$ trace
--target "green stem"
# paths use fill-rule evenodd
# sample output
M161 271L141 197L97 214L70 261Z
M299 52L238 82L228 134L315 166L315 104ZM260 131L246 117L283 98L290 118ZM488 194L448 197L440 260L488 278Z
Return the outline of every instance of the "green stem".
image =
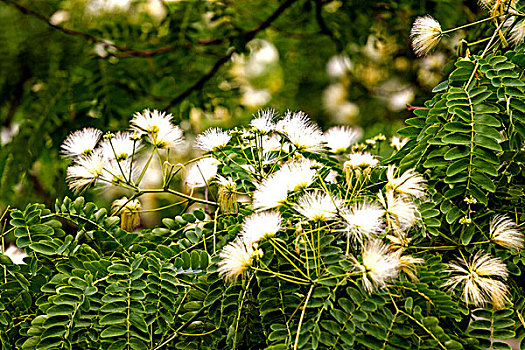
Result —
M446 30L442 31L442 34L446 34L452 32L465 28L485 22L493 19L497 17L499 16L497 16L495 17L489 17L470 23L466 24L461 26Z
M137 181L137 186L139 185L146 172L153 157L155 153L156 152L152 151L149 158L148 159L144 167L141 172L141 173Z
M243 306L244 300L246 296L249 286L254 276L254 274L252 274L243 292L239 307L238 308L238 312L235 326L235 330L233 342L233 346L232 350L236 350L237 336L238 328Z
M189 200L194 202L211 205L217 206L218 204L215 202L210 201L203 199L197 198L177 191L169 188L165 188L167 189L151 189L141 190L140 193L141 195L147 193L169 193Z
M300 334L300 332L302 324L307 307L308 303L313 291L314 285L311 285L304 304L301 314L299 322L295 340L293 349L296 350L298 349L298 345Z
M295 264L293 262L273 241L273 237L272 239L268 240L273 247L289 262L301 275L307 279L309 279L307 275Z

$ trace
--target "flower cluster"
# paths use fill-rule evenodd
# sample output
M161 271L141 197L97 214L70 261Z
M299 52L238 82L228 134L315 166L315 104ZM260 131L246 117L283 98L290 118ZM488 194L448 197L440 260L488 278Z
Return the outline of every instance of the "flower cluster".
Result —
M402 271L408 278L417 279L417 267L423 260L404 254L404 248L410 230L418 220L417 202L425 195L426 183L422 176L411 170L398 174L398 170L392 166L382 167L378 156L374 154L376 143L355 145L361 134L360 130L347 127L334 127L323 133L319 127L303 113L287 112L280 121L275 112L269 110L258 113L251 122L249 129L235 130L230 135L229 150L235 152L236 147L245 157L242 167L254 187L252 191L247 193L249 200L241 205L254 213L245 218L240 232L232 243L225 246L220 253L219 273L229 280L235 280L249 270L263 253L264 246L260 242L270 239L281 254L293 254L278 244L277 232L295 228L297 251L319 258L322 238L316 232L329 233L328 227L338 233L339 240L347 253L346 258L353 267L348 273L361 279L365 289L370 292L377 288L384 287ZM225 155L224 144L218 148L211 146L205 148L212 159L227 166L232 166L231 156ZM370 178L373 173L386 175L388 182L380 185L377 193L367 189L375 185ZM219 174L219 199L225 201L225 192L234 185ZM198 144L207 144L211 139L219 140L217 131L198 136ZM387 139L382 136L373 139L379 143ZM299 272L304 275L309 274L307 270Z
M345 278L355 278L368 293L390 286L398 278L417 281L419 268L425 261L419 257L414 242L425 243L425 237L417 232L423 226L419 206L427 200L427 184L424 176L413 169L402 170L393 165L382 165L378 145L387 139L382 134L357 144L362 131L348 127L333 127L324 132L303 112L288 112L280 118L274 110L264 110L256 114L247 128L228 130L211 128L196 136L194 146L202 155L183 164L170 162L169 150L178 148L184 140L182 130L172 123L173 116L161 112L145 110L131 118L131 130L105 134L90 127L73 133L62 144L62 154L73 161L67 171L67 181L72 191L79 192L97 183L120 186L134 192L133 196L115 201L112 209L121 216L121 227L129 231L140 225L139 213L142 206L137 197L148 191L139 187L153 157L157 157L161 166L163 187L150 192L168 192L190 201L218 207L216 214L239 218L238 229L229 230L235 237L218 251L217 272L227 280L233 282L253 271L268 273L292 282L308 283L331 278L324 260L325 251L338 251L339 259L347 264ZM503 307L510 298L504 281L508 274L506 266L500 259L480 250L469 259L462 256L457 261L449 262L446 272L452 275L442 286L452 291L461 286L461 297L466 303L481 306L491 303L497 308ZM523 248L524 238L517 224L507 215L501 214L492 217L485 234L487 240L478 243L494 244L514 252ZM284 273L267 264L266 260L277 254L290 263L294 271ZM177 192L169 185L180 170L182 175L181 182L190 193ZM396 151L400 150L408 140L395 139L391 141ZM469 198L469 205L476 203ZM333 245L327 250L325 244Z
M174 148L183 143L183 134L181 129L172 123L172 115L157 111L146 110L141 113L136 113L130 121L130 131L121 131L114 133L107 133L102 138L102 131L92 128L85 128L70 134L62 144L62 152L64 156L73 160L73 164L68 168L66 181L73 192L78 193L97 183L119 185L126 187L134 188L139 181L137 172L139 168L136 164L141 162L137 155L146 142L152 145L155 150Z

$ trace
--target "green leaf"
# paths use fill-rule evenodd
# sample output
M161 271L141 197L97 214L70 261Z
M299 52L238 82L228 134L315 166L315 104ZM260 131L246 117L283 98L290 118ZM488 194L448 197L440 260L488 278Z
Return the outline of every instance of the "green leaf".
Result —
M502 126L499 120L495 117L490 115L491 114L475 114L474 119L475 123L477 124L496 127Z
M459 133L453 133L445 136L441 139L445 144L467 145L470 145L471 141L470 135L466 135Z
M29 248L33 250L38 253L46 255L52 255L56 254L56 247L44 241L41 241L37 243L33 243L29 244Z
M101 338L111 338L121 336L127 333L126 327L122 326L115 326L113 325L103 330L100 335Z
M465 170L469 167L470 164L469 159L461 159L459 160L454 162L448 167L446 172L447 176L453 176Z
M131 273L131 269L130 266L122 264L123 263L113 263L112 265L108 267L108 271L111 273L121 275L127 275Z
M484 189L490 192L495 192L496 188L492 180L488 176L483 173L479 172L475 172L472 174L472 178L475 183L483 189Z
M444 159L447 160L454 160L468 156L470 154L470 150L468 148L460 146L456 146L447 151L444 155Z
M474 138L474 143L479 146L495 151L502 151L501 147L496 140L480 135L475 135Z

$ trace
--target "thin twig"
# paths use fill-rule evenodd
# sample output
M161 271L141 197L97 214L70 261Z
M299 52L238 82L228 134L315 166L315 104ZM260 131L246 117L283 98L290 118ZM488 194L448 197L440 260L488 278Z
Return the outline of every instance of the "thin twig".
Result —
M171 100L170 103L162 110L167 111L190 95L191 93L200 89L204 86L204 84L212 78L222 66L228 62L235 51L235 49L231 49L231 51L219 59L208 72L192 85ZM283 3L265 20L258 26L253 29L243 33L239 36L244 38L246 42L251 40L261 31L269 27L273 21L274 21L289 7L298 0L288 0Z
M321 33L329 37L334 44L335 44L336 48L339 53L344 51L344 46L342 43L330 29L326 23L322 15L322 9L323 5L322 0L315 0L315 12L316 20L321 30Z

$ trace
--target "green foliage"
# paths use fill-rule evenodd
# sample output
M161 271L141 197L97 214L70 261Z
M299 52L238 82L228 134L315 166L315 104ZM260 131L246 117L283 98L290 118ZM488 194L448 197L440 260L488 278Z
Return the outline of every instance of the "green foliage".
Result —
M110 130L122 128L133 113L146 107L166 110L174 114L177 121L188 121L190 131L196 134L211 125L233 126L247 120L255 110L266 105L283 110L288 108L305 110L322 124L355 123L368 127L372 133L387 131L390 135L409 112L385 109L385 85L398 79L403 87L428 93L433 81L442 77L441 66L426 68L417 63L406 39L413 18L422 12L421 2L413 0L376 2L302 0L275 2L247 1L227 3L212 1L165 1L133 0L127 11L88 11L89 7L111 7L111 2L94 0L51 0L43 2L1 0L0 5L0 97L0 123L3 131L13 131L12 137L2 131L0 157L0 203L22 207L31 202L44 202L49 206L57 199L70 194L63 182L65 165L58 153L60 144L71 130L89 126ZM280 60L258 77L244 75L240 84L232 72L236 63L230 57L232 50L247 57L254 46L246 45L253 38L265 40L275 47ZM357 120L349 118L342 121L322 105L323 90L332 83L343 83L343 91L361 110ZM458 0L425 2L425 7L439 12L440 19L448 26L473 16L472 10ZM340 82L335 82L324 72L328 61L336 54L348 55L355 68ZM256 106L241 106L245 79L252 87L271 90L272 100ZM101 199L91 195L90 199L102 203ZM286 5L281 13L276 12L280 5ZM399 121L390 127L390 120ZM422 76L432 78L421 82ZM161 9L152 10L155 4ZM260 26L268 20L268 26Z
M247 197L231 212L216 193L224 190L221 180L205 183L206 199L172 189L171 180L184 166L170 162L169 152L154 148L162 164L163 186L148 193L167 193L184 198L188 207L171 217L163 217L161 226L132 233L122 228L121 219L81 197L57 201L53 212L41 204L29 204L25 210L10 209L10 225L18 247L26 252L25 264L14 264L8 256L0 254L0 344L6 349L368 349L509 349L504 340L519 338L524 349L525 322L522 274L523 266L524 174L525 111L523 74L525 55L522 48L501 48L501 26L493 29L483 52L457 60L448 78L434 88L434 97L414 113L400 133L410 140L382 165L376 163L382 140L381 136L336 152L325 145L319 129L301 114L289 113L267 132L253 127L232 129L226 143L212 146L204 156L218 161L217 173L233 183L230 195ZM219 25L235 50L241 51L252 35L234 20ZM290 172L292 179L281 176L290 165L297 167L308 164L302 171L314 173L305 183L295 183L303 174ZM259 215L269 220L259 224L256 240L249 241L249 220ZM147 193L131 179L119 183L134 192L133 200ZM506 227L495 233L494 214L504 214ZM378 225L363 233L354 230L368 220ZM273 232L268 212L282 218ZM111 104L99 90L96 98L108 109ZM318 209L312 194L328 197ZM268 194L271 203L260 205L255 198ZM331 34L337 43L345 37L341 29ZM200 37L189 29L187 35L195 41ZM291 132L285 121L296 118ZM202 204L198 210L187 211L191 204ZM266 147L274 136L279 146ZM374 206L364 213L360 211L365 204ZM130 53L118 45L116 53ZM150 137L160 131L147 131Z
M32 254L27 259L27 265L16 266L2 254L3 278L6 282L1 286L2 314L2 348L36 349L81 348L142 349L153 343L158 344L167 339L170 331L175 328L196 330L208 328L206 324L199 322L181 324L202 312L199 299L203 294L203 289L199 287L199 281L209 264L209 256L205 251L189 250L188 240L179 240L180 245L171 249L148 250L147 246L153 243L146 238L120 229L118 217L108 217L105 211L80 197L73 201L67 198L56 206L57 211L53 213L39 205L30 205L23 211L13 211L11 215L18 246L23 247ZM195 222L195 217L188 213L185 217ZM34 315L20 318L21 313ZM66 225L66 232L61 228Z

